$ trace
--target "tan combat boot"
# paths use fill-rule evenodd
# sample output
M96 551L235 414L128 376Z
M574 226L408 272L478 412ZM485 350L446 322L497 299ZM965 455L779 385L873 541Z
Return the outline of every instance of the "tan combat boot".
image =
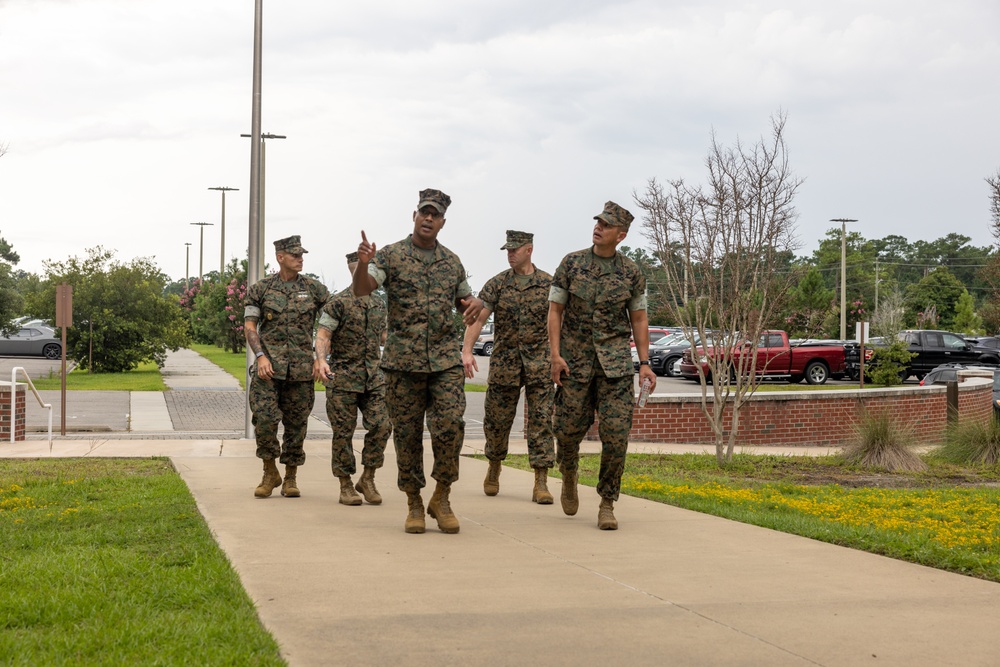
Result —
M601 502L599 510L598 523L599 530L618 530L618 523L613 513L613 501L604 497Z
M425 527L424 508L422 499L419 493L407 493L408 509L408 514L404 526L405 533L413 533L417 534L425 532Z
M499 491L499 478L502 466L501 462L490 460L488 470L483 484L484 492L487 496L496 496Z
M572 516L577 513L579 505L579 500L577 492L577 480L578 474L576 471L568 472L564 469L562 470L563 478L562 482L561 503L563 510L566 515Z
M350 476L339 477L340 483L340 492L339 503L351 506L357 506L362 504L362 499L356 493Z
M295 498L300 497L300 492L297 486L296 476L297 468L296 466L286 465L285 470L285 478L282 486L281 493L282 496Z
M547 468L535 468L535 482L532 494L532 502L545 505L553 504L554 499L547 487Z
M365 467L363 472L358 482L355 487L356 491L360 492L364 497L365 501L371 504L378 505L382 503L382 498L375 485L374 480L375 468L369 467Z
M428 503L427 512L431 517L436 519L440 530L445 533L451 534L458 533L460 528L459 521L451 509L449 499L450 489L450 485L444 484L439 481L431 498Z
M256 498L268 498L272 493L273 489L281 484L282 480L274 460L272 459L266 459L262 461L264 474L261 483L255 490L254 494Z

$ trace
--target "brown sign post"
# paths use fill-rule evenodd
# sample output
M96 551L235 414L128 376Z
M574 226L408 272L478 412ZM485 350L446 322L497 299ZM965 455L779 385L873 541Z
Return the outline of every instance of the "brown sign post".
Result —
M66 436L66 390L67 328L72 327L72 287L64 282L56 287L56 326L61 329L61 435Z

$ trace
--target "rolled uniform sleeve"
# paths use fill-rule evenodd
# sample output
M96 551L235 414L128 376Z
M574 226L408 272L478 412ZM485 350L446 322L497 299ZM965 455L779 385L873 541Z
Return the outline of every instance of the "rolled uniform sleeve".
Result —
M254 305L248 303L245 307L244 319L249 320L255 322L259 320L261 314L261 310L258 306Z
M569 293L566 289L553 285L550 288L548 300L563 305L567 305L569 298Z
M379 266L378 261L379 257L376 255L376 261L368 263L368 272L371 277L375 279L376 283L376 287L382 287L386 279L387 274L385 270Z
M338 319L332 316L324 309L319 317L318 326L326 329L332 332L336 331L339 327L340 323Z

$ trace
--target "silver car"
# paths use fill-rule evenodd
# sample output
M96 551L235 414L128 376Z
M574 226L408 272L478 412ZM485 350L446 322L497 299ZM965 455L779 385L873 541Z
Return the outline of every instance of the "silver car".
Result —
M0 356L40 356L52 359L61 359L62 349L61 342L52 329L39 325L23 327L10 336L0 336Z

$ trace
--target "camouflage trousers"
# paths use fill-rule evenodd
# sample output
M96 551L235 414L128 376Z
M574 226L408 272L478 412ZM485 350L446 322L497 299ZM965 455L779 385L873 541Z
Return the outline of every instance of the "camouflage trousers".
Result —
M580 444L589 429L593 425L596 411L599 418L599 434L602 445L601 463L597 491L603 499L617 500L619 496L633 414L634 386L632 376L608 378L598 369L588 382L577 382L567 378L556 392L554 427L557 443L557 460L562 471L574 471L578 469Z
M461 365L440 372L424 373L386 370L386 399L393 430L393 438L397 456L398 474L398 489L408 493L416 493L426 485L423 464L423 436L425 413L428 428L430 432L434 461L431 477L444 484L451 484L459 478L459 458L464 439L464 414L466 403L464 388L464 371Z
M308 419L313 408L315 396L314 381L261 380L252 372L249 400L257 445L256 456L262 459L279 459L282 464L301 467L305 461L303 442L306 435ZM277 436L279 421L284 427L283 443L279 446Z
M524 389L527 418L527 438L530 464L532 468L553 468L554 454L552 427L552 417L554 393L554 385L549 382L541 385L526 385ZM486 439L485 454L489 460L503 460L507 456L509 435L512 427L521 390L521 386L506 386L489 383L485 399L485 413L483 425Z
M384 462L384 453L391 429L386 407L384 385L370 391L360 392L337 391L328 387L326 391L326 410L332 432L332 459L331 464L333 475L337 477L351 476L356 473L356 462L352 441L357 422L357 414L360 409L362 416L362 425L366 431L362 453L362 463L363 467L380 468Z

